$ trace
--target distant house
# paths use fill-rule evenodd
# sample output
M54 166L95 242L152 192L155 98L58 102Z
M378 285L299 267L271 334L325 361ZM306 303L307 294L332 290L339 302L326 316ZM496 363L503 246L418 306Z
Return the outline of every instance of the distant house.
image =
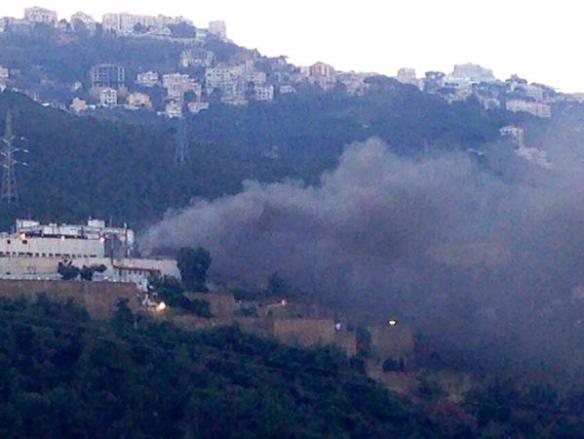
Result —
M5 86L10 76L9 71L9 69L2 66L0 66L0 84Z
M183 114L182 109L182 103L174 100L168 102L165 107L165 111L164 113L167 117L172 118L178 118L182 117Z
M147 109L151 109L152 107L150 96L144 93L135 92L128 95L127 100L128 108L133 109L141 109L139 108Z
M223 39L227 39L227 35L226 24L224 21L210 21L208 27L208 32L218 37Z
M517 100L511 100L506 103L506 110L513 112L526 112L531 114L537 117L544 118L551 118L552 114L551 105L539 102L523 100L515 99Z
M146 72L137 74L136 84L145 87L153 87L160 84L160 76L157 72L151 71Z
M126 79L124 67L114 64L101 64L93 67L90 72L91 88L107 88L118 89L125 86Z
M108 107L113 107L117 106L118 102L118 93L116 89L110 88L104 88L100 90L99 98L101 106Z
M24 12L24 19L32 23L42 23L54 26L58 23L58 17L57 12L48 9L37 7L33 7L29 8L26 8Z
M75 98L74 98L69 108L74 112L76 113L80 113L87 110L88 106L86 101L77 97Z
M201 112L202 111L207 110L210 106L208 102L189 102L188 105L189 112L193 114L197 114Z
M336 72L334 68L330 65L322 62L318 62L308 68L309 74L311 76L318 76L331 77L335 76Z
M274 98L274 87L271 85L256 85L254 88L254 96L255 100L260 101L272 101Z
M215 56L213 52L198 48L196 49L187 49L182 52L180 60L179 65L184 68L193 67L203 67L207 68L212 66L215 61Z
M72 28L76 31L85 30L91 34L95 33L97 28L97 24L95 20L89 15L85 13L81 12L77 12L71 16L71 24Z

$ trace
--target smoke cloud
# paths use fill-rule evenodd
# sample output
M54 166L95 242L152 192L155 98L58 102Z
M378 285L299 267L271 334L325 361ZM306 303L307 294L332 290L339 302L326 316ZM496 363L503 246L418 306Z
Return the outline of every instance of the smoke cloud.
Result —
M400 158L378 139L347 146L336 169L323 175L319 186L308 186L295 181L267 184L245 182L243 192L211 201L199 200L182 211L172 213L141 237L144 251L201 244L212 252L214 274L257 284L276 271L297 288L318 293L322 299L358 311L374 320L394 316L452 346L464 348L499 358L506 356L538 361L570 357L577 364L582 364L582 300L584 224L584 176L579 148L549 147L548 158L554 165L549 171L515 157L500 157L494 152L488 165L465 152L451 152L421 159Z

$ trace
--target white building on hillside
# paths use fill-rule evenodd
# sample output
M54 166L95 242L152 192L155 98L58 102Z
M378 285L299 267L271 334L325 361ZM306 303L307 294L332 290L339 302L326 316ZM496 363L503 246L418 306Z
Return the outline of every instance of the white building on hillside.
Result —
M183 113L183 106L181 101L173 100L170 101L166 103L164 114L169 118L178 118L182 117Z
M551 106L545 103L530 101L517 99L515 100L511 100L506 103L506 110L513 112L526 112L531 114L537 117L544 118L551 118L552 114Z
M423 81L417 78L416 74L416 70L412 68L402 68L398 70L396 79L400 82L406 84L413 85L421 89L423 88Z
M162 82L163 86L167 91L168 98L181 101L184 99L186 93L191 92L195 94L197 100L201 99L202 91L202 86L194 79L185 74L175 73L163 75L163 79Z
M57 258L73 259L78 258L102 258L107 256L106 248L117 245L119 249L123 247L122 254L128 256L135 246L135 237L134 232L126 227L122 228L107 227L104 221L90 219L85 225L51 224L44 225L37 221L25 220L17 220L15 228L13 233L0 233L0 258L14 257Z
M70 110L78 114L85 111L89 108L87 102L81 98L75 97L72 102L70 106Z
M492 70L483 67L479 65L470 63L455 65L453 71L449 76L456 79L463 79L473 83L488 82L492 82L496 80Z
M58 20L57 12L48 9L37 7L32 7L30 8L26 8L24 12L24 18L28 21L34 23L42 23L50 25L55 26Z
M10 76L9 71L9 69L2 66L0 66L0 84L5 86Z
M145 15L135 15L127 13L122 13L118 14L105 14L102 18L102 24L104 31L118 34L127 35L134 34L140 27L142 30L155 29L160 29L170 25L174 25L184 23L192 25L192 22L182 17L151 16Z
M81 26L91 34L95 33L97 28L97 23L93 17L83 12L77 12L71 16L71 24L74 30L80 30Z
M254 88L254 96L256 101L272 101L274 98L274 86L272 85L256 85Z
M180 274L174 260L164 259L139 259L130 257L135 245L134 232L126 227L122 228L106 227L105 222L98 220L90 220L84 225L64 225L52 224L42 225L37 221L17 220L15 230L10 233L0 233L0 279L59 279L58 268L60 263L69 263L78 268L104 266L105 272L96 276L97 280L104 280L116 282L133 282L145 291L151 277L168 275L179 278Z
M212 66L215 61L215 56L213 52L207 50L201 49L185 49L181 54L179 65L184 68L193 67L203 67L207 68Z
M227 34L226 23L223 21L211 21L210 23L209 21L208 29L209 33L210 33L223 39L227 39Z
M145 87L153 87L160 84L160 76L157 72L151 71L140 73L137 76L136 84Z
M104 88L99 91L100 105L106 107L113 107L117 106L118 102L118 93L116 89L110 88Z
M127 100L127 107L130 109L151 109L152 105L150 97L148 94L137 92L135 92L128 95Z

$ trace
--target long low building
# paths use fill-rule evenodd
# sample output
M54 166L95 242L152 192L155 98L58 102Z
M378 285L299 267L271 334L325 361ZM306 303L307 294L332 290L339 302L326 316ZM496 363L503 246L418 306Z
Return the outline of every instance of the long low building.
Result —
M18 220L13 232L0 234L0 279L38 279L48 280L61 278L58 272L59 263L70 263L77 268L104 266L106 271L96 273L95 280L136 283L141 289L146 289L149 278L159 276L172 276L180 278L180 274L175 261L168 259L143 259L131 257L135 243L134 232L126 227L120 228L105 227L105 222L98 220L90 220L84 225L61 225L53 224L43 225L36 221Z

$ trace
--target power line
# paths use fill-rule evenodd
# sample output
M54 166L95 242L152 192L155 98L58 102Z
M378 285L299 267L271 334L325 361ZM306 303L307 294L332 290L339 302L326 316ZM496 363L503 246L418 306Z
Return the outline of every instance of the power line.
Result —
M180 166L186 164L189 159L189 147L186 118L181 116L178 120L178 124L176 136L175 159L176 164Z
M15 142L16 138L13 134L13 126L12 128L13 117L12 112L8 111L6 117L6 121L4 135L0 142L2 146L0 150L0 160L3 171L0 197L0 201L8 205L15 205L19 203L19 193L16 172L17 165L28 166L28 163L17 161L15 156L19 152L29 152L25 149L16 147Z

